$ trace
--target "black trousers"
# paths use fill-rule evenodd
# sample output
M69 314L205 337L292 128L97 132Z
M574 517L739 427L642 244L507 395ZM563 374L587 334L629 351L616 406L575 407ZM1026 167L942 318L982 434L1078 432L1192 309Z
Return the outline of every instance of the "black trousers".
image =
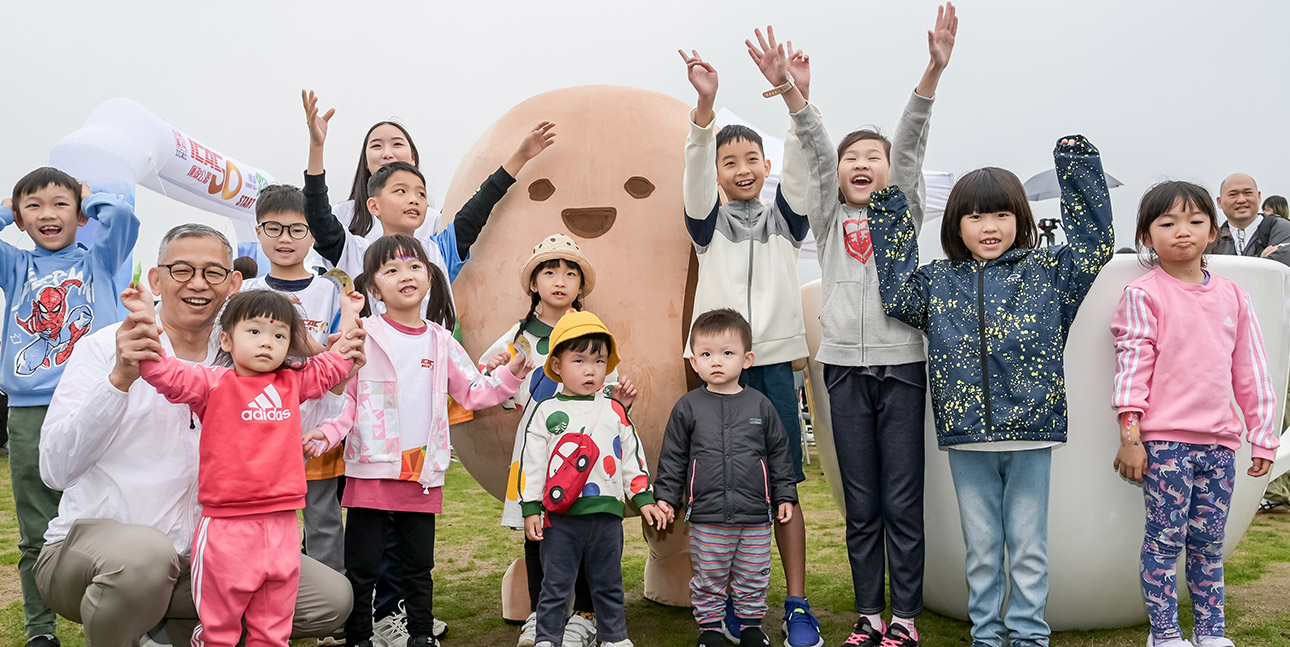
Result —
M869 368L825 365L824 376L829 398L833 436L844 494L848 555L852 573L856 612L863 614L880 614L886 607L883 590L884 566L889 566L891 605L894 616L912 618L922 613L925 552L923 498L924 494L924 449L925 383L917 385L901 380L879 367Z
M623 540L622 517L607 512L583 515L548 514L550 526L543 529L543 539L540 543L543 566L542 590L537 607L536 639L539 644L544 640L559 645L563 640L568 602L578 571L592 575L587 581L596 615L597 637L601 643L621 641L627 638L621 568Z
M350 644L357 644L372 637L372 600L374 588L386 548L387 527L392 527L398 561L407 567L402 573L409 635L413 637L433 635L433 582L431 574L434 562L435 515L430 513L402 512L349 507L345 532L345 566L354 596L353 610L345 624L346 637Z
M543 576L541 553L542 542L529 540L526 537L524 545L525 560L527 583L532 608L535 612L540 598ZM574 595L573 608L574 612L594 613L592 600L585 573L579 564L577 576L574 583Z

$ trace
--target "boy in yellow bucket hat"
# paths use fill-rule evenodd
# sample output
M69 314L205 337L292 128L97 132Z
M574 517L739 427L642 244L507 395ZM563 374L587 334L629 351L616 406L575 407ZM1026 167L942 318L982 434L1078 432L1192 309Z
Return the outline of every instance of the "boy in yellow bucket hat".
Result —
M560 392L536 405L527 425L521 457L522 482L520 499L527 539L541 542L542 588L537 605L536 647L553 647L562 644L569 598L580 564L584 570L595 610L598 637L603 647L631 647L626 628L621 568L623 539L622 526L626 496L630 496L647 522L661 530L667 520L654 503L643 449L625 407L603 394L604 376L618 365L619 357L613 335L598 317L586 311L564 314L551 333L551 351L543 368L549 378L564 385Z

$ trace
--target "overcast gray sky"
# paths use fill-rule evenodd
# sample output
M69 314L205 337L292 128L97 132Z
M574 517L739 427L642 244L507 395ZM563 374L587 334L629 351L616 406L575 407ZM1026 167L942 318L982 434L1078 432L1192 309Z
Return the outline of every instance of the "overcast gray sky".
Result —
M0 14L6 27L0 46L7 95L0 107L0 192L46 160L52 144L80 126L96 105L113 96L129 97L215 149L273 173L279 181L299 183L308 150L298 90L312 87L336 111L327 158L337 198L349 183L363 131L374 121L396 116L409 126L422 153L422 165L441 200L460 158L487 126L514 104L551 88L600 83L639 86L694 101L677 47L696 48L717 66L722 82L718 103L772 131L788 125L783 101L760 98L766 83L748 58L742 40L769 22L812 56L812 94L835 138L858 125L875 124L891 130L927 61L926 35L937 6L930 1L795 2L751 0L743 2L520 2L482 2L7 3ZM1088 0L1077 3L968 0L959 4L960 32L934 111L926 166L959 174L983 165L1003 166L1025 178L1051 165L1050 151L1057 136L1083 132L1101 149L1107 169L1126 184L1113 192L1120 244L1130 243L1137 200L1150 183L1167 178L1199 181L1212 190L1228 172L1249 172L1267 195L1289 193L1290 3L1271 0L1143 2ZM179 219L223 223L141 189L139 205L145 263L166 228Z

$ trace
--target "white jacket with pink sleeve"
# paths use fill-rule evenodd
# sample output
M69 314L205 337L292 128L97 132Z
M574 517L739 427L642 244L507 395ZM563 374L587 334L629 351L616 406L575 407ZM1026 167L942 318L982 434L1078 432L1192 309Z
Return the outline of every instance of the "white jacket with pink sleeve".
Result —
M481 374L458 342L438 324L426 321L434 338L435 367L432 390L427 396L433 399L433 419L426 421L401 420L398 403L398 379L391 356L389 338L391 327L381 315L364 319L364 328L368 331L366 348L367 362L346 387L344 408L341 414L321 425L329 450L345 440L346 477L416 481L426 488L443 486L451 455L447 399L449 395L465 408L473 410L497 405L514 395L522 382L504 366L489 375ZM430 425L428 445L420 448L402 447L400 430L412 424Z

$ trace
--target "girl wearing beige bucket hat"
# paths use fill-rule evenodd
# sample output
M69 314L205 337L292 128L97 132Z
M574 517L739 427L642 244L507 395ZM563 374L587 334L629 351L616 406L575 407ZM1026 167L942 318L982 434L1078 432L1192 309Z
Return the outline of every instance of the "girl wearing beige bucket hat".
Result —
M567 234L557 233L544 237L533 249L532 254L519 270L519 286L532 298L529 311L480 356L485 363L503 353L523 352L538 364L544 364L550 350L552 330L565 313L582 310L582 300L594 289L596 274L590 260ZM572 615L566 627L566 639L575 638L584 642L566 644L594 644L595 628L592 603L584 574L580 572L577 577ZM502 516L502 525L523 530L524 520L518 501L519 453L523 445L526 418L522 418L517 428ZM560 385L541 371L534 371L511 400L502 404L504 408L522 407L527 413L534 404L554 395ZM525 562L531 602L535 605L539 596L542 577L539 542L525 540ZM534 641L535 615L530 615L522 629L518 647L531 647ZM635 390L627 380L613 387L613 397L629 407L627 396L634 398ZM616 372L606 376L606 385L617 383ZM492 366L481 364L486 370Z

